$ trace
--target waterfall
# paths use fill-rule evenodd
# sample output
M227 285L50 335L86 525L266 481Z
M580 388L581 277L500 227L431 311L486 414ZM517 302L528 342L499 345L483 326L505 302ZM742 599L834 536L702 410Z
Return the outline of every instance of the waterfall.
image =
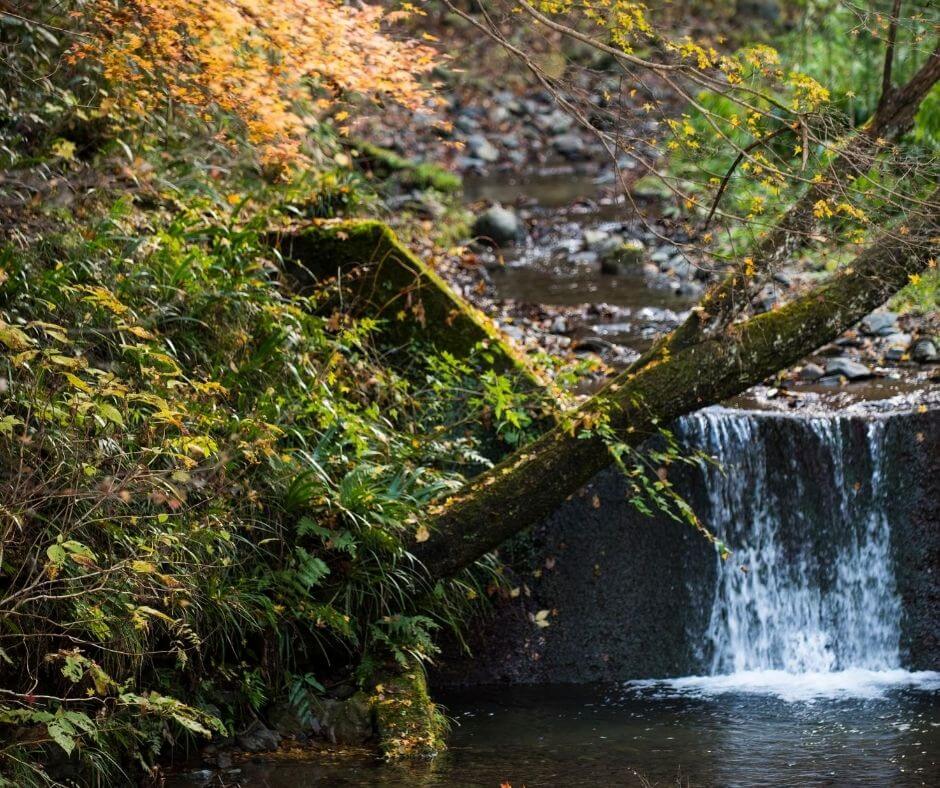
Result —
M711 675L773 670L791 673L825 673L855 669L879 671L898 669L901 607L894 576L887 509L889 491L884 472L884 420L863 420L837 416L805 419L715 408L684 418L678 430L685 443L715 458L705 469L703 521L733 551L729 560L720 559L703 657Z

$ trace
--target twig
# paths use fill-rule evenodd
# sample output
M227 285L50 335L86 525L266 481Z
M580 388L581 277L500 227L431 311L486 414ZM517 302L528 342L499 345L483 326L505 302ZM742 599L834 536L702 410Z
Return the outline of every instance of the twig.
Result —
M785 131L792 130L792 126L787 125L781 127L770 133L754 141L742 149L741 149L728 170L723 177L711 208L702 228L702 232L706 231L714 215L722 196L728 185L730 178L740 163L749 152L758 147L768 143Z
M881 95L877 106L881 106L886 102L893 91L892 84L892 77L893 65L896 43L897 30L901 4L901 0L894 0L891 19L889 24L887 44L883 72Z

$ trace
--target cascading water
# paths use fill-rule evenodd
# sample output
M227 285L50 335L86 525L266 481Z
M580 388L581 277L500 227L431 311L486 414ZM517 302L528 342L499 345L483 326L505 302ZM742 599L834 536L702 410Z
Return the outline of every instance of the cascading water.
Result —
M708 524L733 552L731 559L719 562L714 600L707 634L711 675L780 669L790 673L823 673L857 668L882 671L900 668L899 648L901 608L894 577L883 463L885 453L883 421L873 420L861 423L838 417L815 418L767 433L767 416L715 408L685 419L681 429L687 441L715 458L718 463L706 469ZM867 469L867 478L849 479L846 468L850 461L853 469ZM767 437L777 442L772 465L768 459ZM806 458L812 454L814 475L807 474Z

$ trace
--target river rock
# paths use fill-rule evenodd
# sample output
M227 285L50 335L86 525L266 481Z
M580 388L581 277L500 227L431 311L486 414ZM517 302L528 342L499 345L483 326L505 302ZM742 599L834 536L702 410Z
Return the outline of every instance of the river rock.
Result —
M897 322L898 314L891 312L875 312L864 318L861 322L862 331L866 334L876 336L886 336L897 332Z
M466 147L471 157L476 158L488 163L495 163L499 158L499 150L482 135L474 134L467 139Z
M599 229L588 229L584 231L583 239L585 247L593 251L601 251L603 244L612 237L607 231Z
M263 723L255 719L244 732L236 737L239 747L248 752L256 753L276 750L281 740L281 735L275 731L266 727Z
M690 261L681 254L677 254L669 260L669 266L676 275L682 279L689 279L695 268Z
M474 134L479 128L479 123L475 118L461 114L454 122L454 127L458 130L466 134Z
M522 240L526 236L523 223L516 213L498 205L494 205L477 217L472 226L472 234L479 239L488 241L498 246L506 246Z
M909 334L901 332L896 332L885 337L884 342L889 348L901 348L906 350L910 345L912 341L912 336Z
M650 256L650 259L657 264L668 264L669 262L678 252L677 248L674 245L667 245L658 246Z
M552 134L562 134L568 131L574 123L573 119L566 113L558 109L546 114L537 116L535 121L538 126L544 130Z
M645 247L642 242L636 239L632 239L621 243L603 253L601 260L601 272L610 275L625 275L635 271L642 262L645 254Z
M863 364L844 357L832 358L826 365L825 370L826 376L842 376L851 381L865 379L872 376L871 370Z
M810 362L803 366L799 373L799 379L808 382L813 382L822 378L825 373L824 369L815 363Z
M561 155L570 160L577 160L585 158L585 145L583 139L576 134L562 134L553 138L552 143L554 149Z
M510 112L506 107L497 105L493 107L490 113L490 121L497 125L500 125L508 120L510 116Z
M940 361L940 354L935 343L929 339L921 339L913 347L911 353L913 359L920 363L934 363Z
M368 698L364 692L358 692L345 700L323 699L319 703L318 715L322 728L333 744L361 744L373 736L372 708Z

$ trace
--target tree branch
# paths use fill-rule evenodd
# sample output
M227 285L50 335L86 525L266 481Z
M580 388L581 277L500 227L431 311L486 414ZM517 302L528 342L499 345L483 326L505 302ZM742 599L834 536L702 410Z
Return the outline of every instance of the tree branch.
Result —
M635 446L656 432L657 425L733 396L836 337L907 283L910 276L924 269L937 250L940 227L940 206L934 193L931 211L917 222L879 239L830 281L785 306L728 328L724 333L652 363L636 373L624 372L571 416L574 425L591 423L599 412L609 413L610 424L621 439ZM577 429L560 426L542 436L429 512L430 539L410 544L410 552L423 563L432 580L452 575L495 548L511 536L544 518L610 462L607 446L599 437L581 438Z

